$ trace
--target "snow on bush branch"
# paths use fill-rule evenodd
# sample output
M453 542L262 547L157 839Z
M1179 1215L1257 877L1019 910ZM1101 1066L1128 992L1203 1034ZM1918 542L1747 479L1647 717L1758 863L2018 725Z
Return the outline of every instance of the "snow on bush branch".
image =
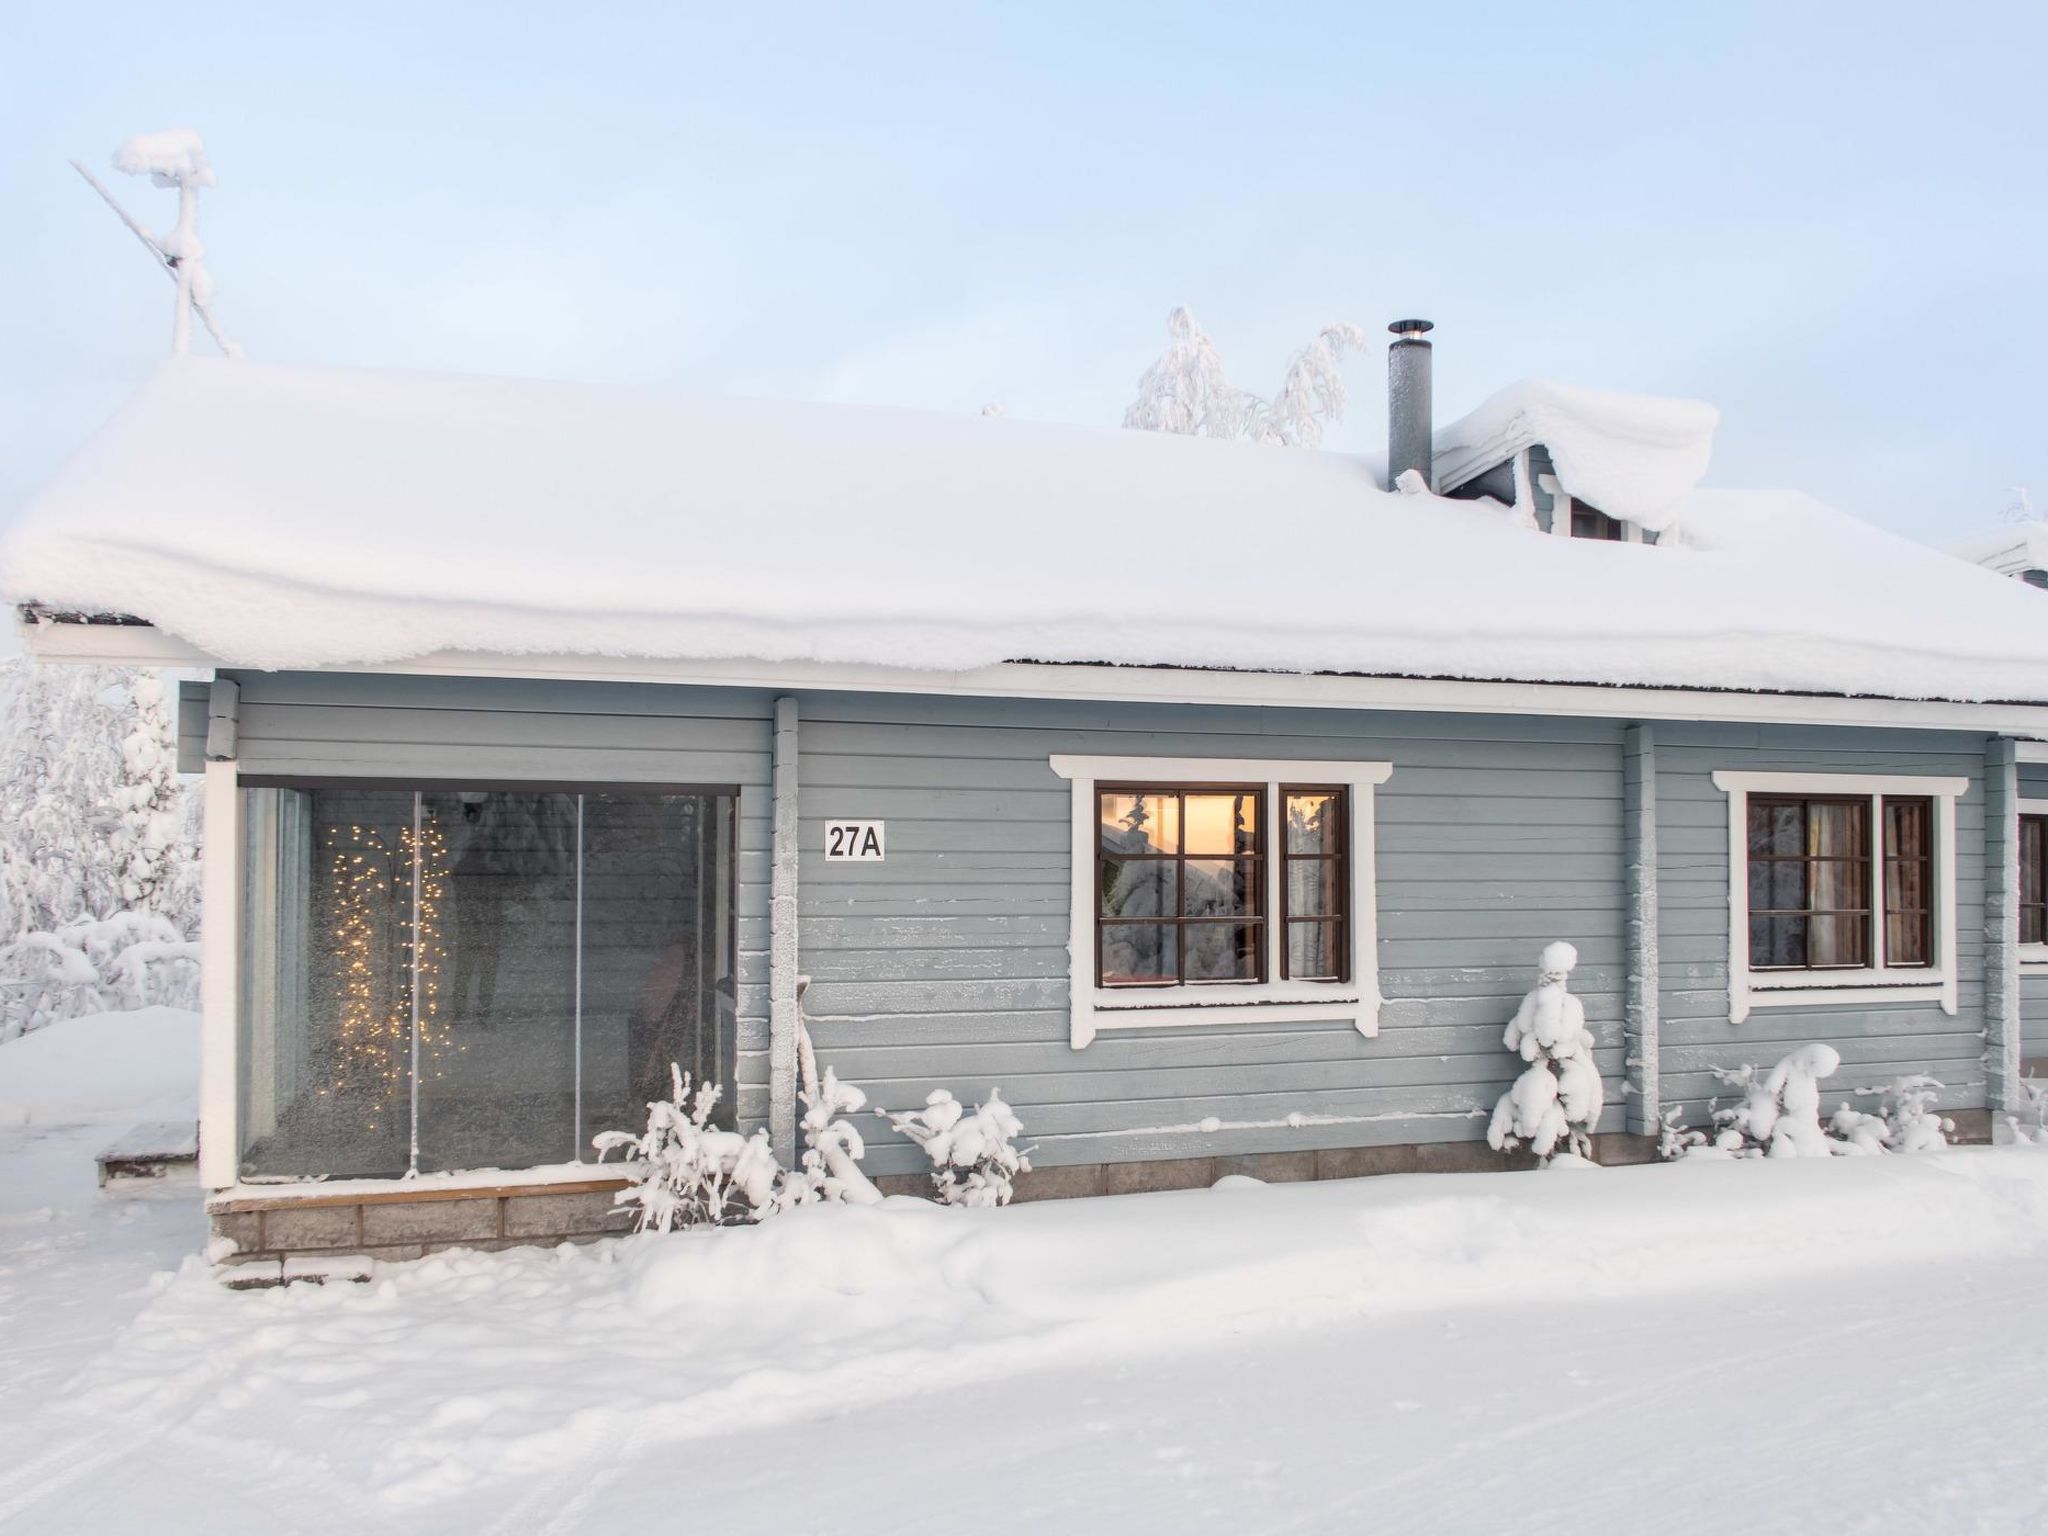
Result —
M19 658L0 665L0 1007L0 1040L82 1012L155 1003L197 1005L196 937L199 914L197 795L188 793L176 770L175 724L169 691L160 675L135 669L36 665Z
M1928 1075L1907 1075L1881 1087L1856 1089L1856 1095L1878 1099L1877 1114L1857 1111L1844 1102L1824 1125L1820 1116L1821 1082L1840 1068L1840 1053L1824 1043L1810 1043L1793 1050L1766 1072L1751 1063L1735 1069L1715 1069L1719 1079L1742 1090L1740 1103L1712 1109L1716 1129L1711 1138L1682 1126L1675 1108L1665 1114L1660 1153L1663 1157L1817 1157L1936 1151L1945 1148L1956 1127L1932 1109L1934 1094L1944 1085Z
M1291 359L1279 390L1270 401L1229 383L1214 344L1185 306L1168 315L1169 347L1138 380L1138 397L1124 415L1124 427L1218 438L1243 438L1289 446L1318 447L1326 424L1341 420L1349 398L1340 367L1347 352L1365 349L1370 343L1362 327L1342 322L1329 325Z
M894 1127L921 1147L932 1164L931 1176L937 1196L948 1205L988 1207L1005 1205L1013 1198L1015 1177L1030 1170L1029 1158L1013 1144L1022 1131L1021 1121L993 1087L986 1101L970 1113L945 1089L932 1090L923 1109L885 1113Z
M1495 1151L1509 1151L1525 1145L1546 1162L1562 1147L1581 1158L1591 1154L1590 1136L1604 1105L1604 1086L1592 1058L1593 1038L1586 1025L1582 1002L1567 990L1567 978L1579 959L1575 947L1554 941L1539 954L1539 984L1526 995L1504 1033L1504 1046L1531 1064L1496 1104L1486 1138Z
M631 1184L615 1196L615 1204L638 1206L636 1230L666 1232L678 1227L760 1220L782 1208L783 1176L763 1130L748 1136L710 1124L721 1090L708 1081L692 1089L690 1076L671 1063L671 1098L650 1102L647 1126L641 1133L609 1131L592 1138L600 1160L613 1151L629 1152L636 1165Z

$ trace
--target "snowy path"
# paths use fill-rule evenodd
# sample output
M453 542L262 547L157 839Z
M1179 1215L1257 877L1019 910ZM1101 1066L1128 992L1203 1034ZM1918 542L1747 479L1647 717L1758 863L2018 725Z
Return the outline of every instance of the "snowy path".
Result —
M1323 1531L2018 1531L2048 1518L2048 1156L2016 1151L1843 1163L1365 1181L1354 1185L1233 1188L971 1216L904 1204L737 1233L394 1267L372 1285L236 1294L172 1267L199 1239L190 1185L94 1192L95 1128L0 1130L0 1409L10 1452L0 1470L0 1528L12 1532L567 1532L660 1527L687 1510L692 1528L747 1532Z

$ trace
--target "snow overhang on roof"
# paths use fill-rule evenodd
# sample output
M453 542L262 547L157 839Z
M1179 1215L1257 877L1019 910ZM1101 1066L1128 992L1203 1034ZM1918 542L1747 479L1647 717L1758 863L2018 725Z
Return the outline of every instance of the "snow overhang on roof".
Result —
M812 666L959 672L1017 662L2048 703L2048 605L2035 593L1794 494L1693 491L1684 499L1685 541L1648 546L1541 537L1485 503L1382 492L1371 459L1256 444L869 408L694 397L594 386L182 360L147 384L26 510L0 549L0 590L58 613L134 615L229 667L341 668L455 654L498 659L500 671L562 657Z
M1435 434L1435 474L1439 486L1452 490L1534 445L1547 448L1564 491L1610 515L1658 532L1671 528L1707 469L1719 413L1705 402L1599 391L1538 379L1521 381L1495 394L1473 411Z

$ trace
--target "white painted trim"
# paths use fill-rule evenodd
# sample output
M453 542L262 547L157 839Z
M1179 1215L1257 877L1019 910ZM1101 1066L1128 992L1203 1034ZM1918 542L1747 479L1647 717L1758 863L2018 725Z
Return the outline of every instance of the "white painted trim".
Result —
M1348 1021L1367 1039L1377 1035L1380 1004L1377 965L1375 816L1373 788L1391 777L1392 763L1328 760L1052 755L1052 771L1071 783L1070 980L1070 1046L1085 1049L1100 1031L1284 1021ZM1103 781L1139 781L1163 784L1232 781L1263 785L1267 835L1265 940L1269 975L1277 975L1283 933L1278 919L1282 861L1275 838L1282 835L1280 785L1305 783L1342 785L1351 791L1349 884L1350 981L1344 984L1305 982L1227 983L1167 988L1101 988L1094 983L1096 932L1095 851L1098 834L1094 786Z
M1968 791L1970 779L1960 776L1918 776L1836 773L1793 773L1722 770L1712 773L1712 783L1728 795L1729 921L1729 990L1731 1022L1742 1023L1753 1008L1934 1001L1951 1017L1959 1008L1956 923L1956 799ZM1934 963L1927 967L1816 971L1752 972L1748 957L1747 796L1752 793L1863 796L1871 801L1872 869L1880 882L1886 853L1880 799L1886 795L1931 797L1935 805L1935 864ZM1881 885L1873 893L1873 939L1882 950Z
M306 668L314 672L624 682L788 690L796 688L957 696L1585 717L1610 719L1954 729L2048 739L2048 706L1577 684L1012 662L959 671L792 661L614 658L591 656L508 656L446 652L401 661ZM40 660L167 667L229 667L233 665L146 626L22 625L23 646ZM2021 743L2021 761L2048 761L2048 740Z
M2016 743L2017 761L2022 764L2037 764L2048 763L2048 741L2035 741L2021 740Z
M235 1183L238 1158L238 1052L244 849L241 798L234 761L208 762L204 770L202 882L203 905L199 1176L206 1189L221 1189Z

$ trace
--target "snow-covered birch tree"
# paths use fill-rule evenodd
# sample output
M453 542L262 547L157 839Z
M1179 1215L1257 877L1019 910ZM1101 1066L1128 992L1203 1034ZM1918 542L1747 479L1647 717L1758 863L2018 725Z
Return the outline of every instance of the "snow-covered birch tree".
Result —
M1347 322L1331 323L1291 359L1279 389L1269 400L1230 383L1214 343L1186 307L1178 307L1168 317L1168 347L1138 380L1138 396L1125 413L1123 425L1128 428L1221 438L1245 438L1289 446L1318 447L1327 425L1341 419L1349 399L1341 368L1346 355L1369 345L1364 329Z

